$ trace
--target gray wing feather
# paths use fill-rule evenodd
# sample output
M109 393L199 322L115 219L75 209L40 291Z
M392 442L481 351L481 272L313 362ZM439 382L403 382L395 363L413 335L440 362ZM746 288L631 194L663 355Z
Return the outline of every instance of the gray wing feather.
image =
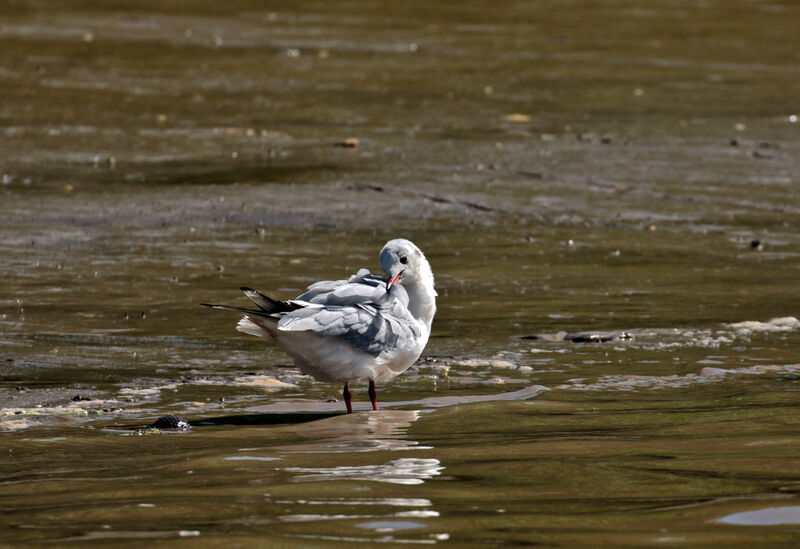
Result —
M320 281L308 286L307 291L296 298L299 301L310 301L314 298L320 295L326 294L332 291L337 287L347 283L347 280L339 280L335 281Z
M397 347L400 339L418 336L411 323L403 321L374 308L361 306L332 306L323 308L307 308L288 313L280 319L278 326L280 330L295 331L310 331L322 337L338 337L358 349L374 356Z
M365 269L360 269L356 274L345 280L325 281L319 281L307 287L307 291L295 299L299 301L314 302L324 302L327 295L346 285L355 285L364 286L365 290L368 288L378 288L383 286L385 290L386 281L385 278L371 274L369 270Z
M402 285L396 285L387 293L385 278L371 274L367 269L361 269L347 280L323 281L310 285L305 293L288 303L306 305L295 310L283 312L278 323L278 329L288 331L310 331L319 336L340 338L356 348L374 356L396 348L402 338L411 338L420 336L407 310L408 296Z

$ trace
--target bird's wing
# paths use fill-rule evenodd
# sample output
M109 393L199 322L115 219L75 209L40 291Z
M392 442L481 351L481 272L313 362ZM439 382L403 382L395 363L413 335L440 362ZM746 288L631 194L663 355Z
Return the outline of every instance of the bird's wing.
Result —
M381 286L385 289L386 279L382 277L371 274L369 270L365 269L360 269L356 274L346 279L331 281L320 281L310 285L305 293L297 297L296 300L300 301L321 303L325 302L326 296L341 287L350 284L356 284L365 286L365 288L377 288Z
M355 348L375 356L413 343L421 334L416 322L408 311L408 294L402 285L396 284L387 291L385 278L373 275L365 268L346 280L323 281L310 285L307 292L292 300L279 301L244 286L241 291L259 308L254 310L228 306L214 305L210 306L238 311L250 315L271 317L278 321L278 329L285 331L310 331L319 336L340 338Z
M368 270L363 269L347 280L319 282L308 287L310 291L289 302L321 305L326 306L352 306L373 305L384 306L397 301L408 307L408 296L404 288L399 285L394 285L388 292L386 286L387 279L370 274Z
M374 356L405 346L420 336L419 329L404 305L394 300L392 304L384 306L373 304L310 306L283 314L278 324L278 329L286 331L310 331L319 336L340 338L355 348Z

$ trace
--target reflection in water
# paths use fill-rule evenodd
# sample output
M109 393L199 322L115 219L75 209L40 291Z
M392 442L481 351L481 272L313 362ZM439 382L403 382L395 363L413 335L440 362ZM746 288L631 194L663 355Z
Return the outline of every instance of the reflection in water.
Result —
M299 481L357 480L383 482L396 484L411 485L421 484L426 480L439 475L443 469L438 459L400 458L381 465L349 466L310 468L297 467L283 468L284 471L299 473L308 473L296 477L292 480Z
M281 522L294 523L339 520L370 519L384 519L376 520L356 526L364 528L371 528L378 532L384 533L397 530L406 529L395 525L412 524L412 521L394 520L396 519L413 518L420 519L440 517L439 512L432 509L416 509L387 513L376 512L360 514L348 513L332 514L310 513L297 513L284 515L280 517ZM342 507L361 506L366 505L377 508L385 506L394 507L431 507L431 500L410 498L366 498L344 499L331 499L310 501L302 500L293 501L289 500L279 500L275 503L286 505L338 505ZM447 534L438 533L433 535L434 539L447 539ZM414 522L414 528L422 528L428 526L424 523Z
M385 536L377 538L371 538L348 536L335 536L313 535L296 535L295 537L306 539L311 539L329 541L357 542L364 543L382 543L405 544L435 544L437 540L444 540L449 539L449 535L445 534L435 534L433 539L402 539L391 536Z
M415 410L383 410L378 412L348 414L289 427L287 429L303 437L313 439L312 442L296 444L276 448L284 451L306 453L318 453L363 452L385 450L430 449L428 447L418 446L417 441L406 440L406 430L419 416L420 412Z
M353 506L358 505L373 505L409 507L428 507L432 505L431 500L424 498L326 498L328 499L305 500L295 502L307 505L323 505L340 504ZM276 503L286 503L281 500Z
M449 539L449 534L424 532L421 538L401 539L388 534L395 532L429 528L429 524L409 520L439 518L439 512L433 509L431 499L418 497L383 497L362 498L344 496L340 497L319 497L312 499L279 500L274 503L290 506L291 511L281 516L279 520L285 523L313 523L323 521L345 525L348 521L361 520L367 521L353 526L384 535L378 538L363 538L349 535L295 534L300 538L332 541L430 544ZM302 453L328 453L332 454L421 449L431 450L406 439L408 427L421 416L419 411L385 411L342 415L284 428L311 441L279 448L283 451ZM327 467L286 467L279 470L293 474L289 482L318 482L325 481L376 482L410 486L421 485L427 480L440 475L444 468L437 458L413 458L405 457L378 464L350 465L335 465ZM331 512L318 512L327 507ZM349 490L354 486L346 484Z
M424 528L425 524L409 521L372 521L355 525L360 528L370 529L381 533L420 528Z
M291 515L285 515L281 517L281 521L286 522L308 522L324 520L350 520L355 519L374 518L382 515L362 515L327 514L293 514ZM439 516L439 512L432 510L421 511L402 513L403 512L386 516L401 518L434 518ZM399 522L409 522L407 521L396 521ZM425 526L421 524L420 527Z
M161 531L157 530L153 531L135 530L116 530L114 531L91 531L75 536L51 540L55 542L67 542L124 539L145 539L168 538L177 538L196 537L201 535L201 532L197 530L169 530Z
M223 459L233 461L276 461L282 458L273 457L249 456L230 456Z

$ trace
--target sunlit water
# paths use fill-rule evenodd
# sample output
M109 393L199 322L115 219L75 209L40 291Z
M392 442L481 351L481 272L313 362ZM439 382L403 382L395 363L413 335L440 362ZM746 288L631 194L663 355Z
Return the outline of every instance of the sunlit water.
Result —
M735 7L690 1L646 8L623 3L417 4L361 3L343 6L194 2L191 11L143 0L106 9L14 3L0 7L0 277L0 453L0 541L14 545L83 546L88 544L244 546L369 544L719 547L790 546L797 544L798 431L800 229L796 5L754 3ZM362 267L378 270L377 253L386 240L401 235L417 242L433 265L439 298L432 338L421 360L404 375L378 388L382 411L371 413L365 385L353 387L356 414L344 416L339 387L301 377L278 348L234 331L236 315L199 307L200 302L245 303L237 288L246 284L280 298L293 297L315 280L341 278ZM147 427L167 413L188 419L192 430L162 433Z

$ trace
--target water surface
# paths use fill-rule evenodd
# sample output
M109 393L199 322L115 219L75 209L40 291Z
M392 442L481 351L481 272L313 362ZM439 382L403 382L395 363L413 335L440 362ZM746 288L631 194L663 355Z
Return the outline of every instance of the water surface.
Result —
M800 538L797 522L774 517L796 507L800 317L796 296L800 270L797 177L800 167L797 5L679 1L647 8L627 2L548 2L359 4L195 2L190 9L158 1L42 3L30 0L0 7L0 277L0 411L1 539L15 546L149 545L338 546L365 543L471 546L794 546ZM294 297L314 280L340 278L362 267L377 269L377 253L385 241L400 235L416 241L433 264L440 299L432 339L418 365L378 390L384 410L369 413L365 386L354 387L356 414L343 416L338 386L316 383L300 375L276 347L234 331L235 315L200 308L199 302L245 303L237 288L246 284L281 298ZM167 413L187 418L194 427L185 433L156 432L146 427Z

